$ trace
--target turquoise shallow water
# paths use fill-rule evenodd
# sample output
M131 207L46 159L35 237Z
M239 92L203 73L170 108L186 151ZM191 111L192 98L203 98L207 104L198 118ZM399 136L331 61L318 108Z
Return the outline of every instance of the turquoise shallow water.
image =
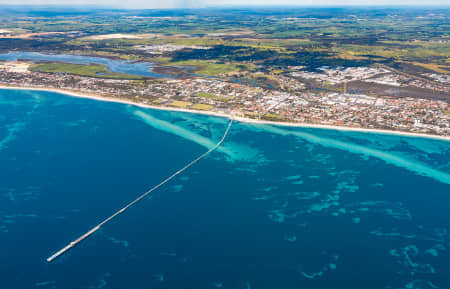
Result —
M93 236L55 262L47 265L45 259L100 221L205 151L221 138L227 124L227 119L185 113L149 110L126 105L74 98L56 93L30 91L0 90L0 256L1 288L330 288L450 288L449 250L450 246L450 142L430 139L380 134L235 123L222 147L103 228Z

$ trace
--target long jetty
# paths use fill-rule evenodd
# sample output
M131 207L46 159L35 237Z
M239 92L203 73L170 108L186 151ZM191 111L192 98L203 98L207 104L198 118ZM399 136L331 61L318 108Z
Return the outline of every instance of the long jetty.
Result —
M104 225L116 217L124 212L129 208L140 201L147 196L157 189L162 186L187 169L199 161L218 148L224 141L227 136L233 122L231 118L223 136L220 141L207 151L167 178L160 183L155 186L141 195L137 198L107 218L97 225L75 240L71 242L66 246L48 258L47 257L47 262L51 262L71 249L77 245L97 231Z

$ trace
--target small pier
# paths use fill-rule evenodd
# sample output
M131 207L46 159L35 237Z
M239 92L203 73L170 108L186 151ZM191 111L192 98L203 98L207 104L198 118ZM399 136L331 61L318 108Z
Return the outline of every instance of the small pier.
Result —
M187 169L199 161L218 148L224 141L227 136L233 122L231 118L223 136L220 141L207 151L167 178L160 183L155 186L141 195L137 198L107 218L77 239L71 242L66 246L45 260L48 262L52 262L53 261L80 243L94 233L100 229L103 225L107 223L120 214L124 212L129 208L150 194L157 189L162 186Z

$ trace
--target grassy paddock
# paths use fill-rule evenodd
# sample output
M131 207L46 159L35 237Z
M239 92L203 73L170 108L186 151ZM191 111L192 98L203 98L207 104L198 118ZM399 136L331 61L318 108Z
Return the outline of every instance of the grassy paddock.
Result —
M170 106L182 108L186 108L192 104L190 102L182 101L175 101L170 103Z
M200 110L209 110L213 107L211 105L207 104L196 104L190 107L193 109Z

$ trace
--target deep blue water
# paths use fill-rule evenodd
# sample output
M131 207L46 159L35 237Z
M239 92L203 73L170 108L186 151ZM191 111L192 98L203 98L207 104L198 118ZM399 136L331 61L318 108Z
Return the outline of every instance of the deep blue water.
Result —
M27 52L15 51L7 53L0 54L0 60L9 61L16 61L20 59L39 61L52 61L76 64L99 64L104 65L112 72L128 74L148 77L165 78L172 78L175 76L152 72L153 63L147 62L139 62L106 58L89 56L62 54L45 54L38 52Z
M450 288L450 142L422 138L318 129L292 128L235 123L222 147L104 227L90 238L53 263L47 264L45 259L118 209L192 160L221 138L227 123L226 119L192 114L144 109L126 105L76 98L49 92L0 90L0 288L14 289L35 288L271 288L369 289L374 288Z

